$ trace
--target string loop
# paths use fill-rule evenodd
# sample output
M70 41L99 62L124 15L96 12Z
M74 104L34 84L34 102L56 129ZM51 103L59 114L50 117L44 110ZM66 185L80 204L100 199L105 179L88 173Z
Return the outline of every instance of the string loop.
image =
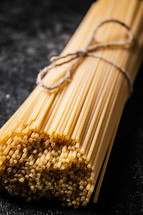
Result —
M96 26L86 47L82 50L75 51L62 56L55 56L50 59L51 63L52 62L50 66L46 67L42 70L39 73L37 77L36 83L41 86L50 91L60 87L62 85L67 81L69 81L71 76L72 71L74 68L79 62L83 57L94 57L94 58L102 60L107 63L110 64L119 70L124 76L127 81L129 88L129 95L132 93L133 89L133 84L131 78L127 72L117 64L101 56L97 55L94 53L97 49L108 48L125 48L132 45L133 41L134 38L131 30L129 26L128 26L124 23L118 20L114 19L109 19L101 22ZM95 40L95 35L99 29L99 28L108 23L116 23L120 25L127 30L128 34L128 37L126 41L114 43L104 43L92 45L92 44ZM65 76L60 79L55 85L51 86L44 84L43 80L42 80L45 75L46 74L52 69L59 66L69 63L69 62L74 61L70 67L66 72ZM64 59L62 62L58 63L58 60L62 60L60 59Z

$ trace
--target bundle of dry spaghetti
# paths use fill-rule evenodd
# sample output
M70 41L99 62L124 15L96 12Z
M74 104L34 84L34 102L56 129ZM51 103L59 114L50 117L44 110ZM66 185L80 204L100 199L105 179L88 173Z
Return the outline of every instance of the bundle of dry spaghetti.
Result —
M58 88L54 91L49 91L38 85L26 100L16 112L0 130L0 178L2 186L12 195L20 195L28 200L44 197L48 199L55 198L63 202L64 205L78 207L80 204L85 205L89 202L90 197L95 188L95 201L96 203L114 139L119 123L124 106L128 98L130 89L127 80L120 70L113 65L101 59L97 59L90 56L84 56L74 70L70 82L66 82L63 86ZM96 50L96 54L115 63L126 71L132 81L134 81L136 75L142 59L143 33L142 29L143 23L143 2L138 0L101 0L92 5L83 21L70 41L64 50L62 54L63 55L83 49L87 44L95 27L104 20L113 19L119 20L129 26L134 36L134 45L130 47L105 48ZM109 43L127 41L128 31L115 23L110 22L105 25L97 32L95 40L93 44ZM59 81L59 79L65 75L68 68L72 65L73 61L54 68L45 76L43 80L45 84L52 86Z

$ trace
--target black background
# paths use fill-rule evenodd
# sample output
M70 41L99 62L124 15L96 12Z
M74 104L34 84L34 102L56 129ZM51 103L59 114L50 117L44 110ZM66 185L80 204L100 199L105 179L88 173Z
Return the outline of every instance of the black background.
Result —
M0 128L16 110L30 93L35 86L35 80L39 70L48 65L49 59L52 55L56 55L60 53L79 24L93 1L87 0L80 1L78 0L65 0L61 1L43 0L15 0L11 1L0 1ZM143 94L143 68L141 68L134 86L134 91L131 98L127 103L121 121L115 141L104 180L101 191L98 204L93 204L91 199L89 204L85 207L81 207L76 210L69 208L61 208L57 202L50 202L44 201L27 203L25 200L18 197L12 197L4 191L0 191L0 215L25 215L29 214L34 215L62 215L66 214L73 215L86 215L98 214L103 215L107 214L122 215L126 214L139 215L143 213Z

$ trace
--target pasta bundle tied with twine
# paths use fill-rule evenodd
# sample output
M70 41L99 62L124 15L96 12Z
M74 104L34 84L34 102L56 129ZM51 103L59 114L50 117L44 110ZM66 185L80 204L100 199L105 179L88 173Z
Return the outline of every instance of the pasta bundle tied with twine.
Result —
M42 196L48 199L55 198L61 201L63 205L78 207L81 203L84 207L89 201L91 194L95 190L94 202L97 201L102 182L112 147L123 109L128 97L132 91L132 86L142 59L143 33L143 2L138 0L100 0L92 5L84 19L75 33L60 56L52 58L52 64L39 72L37 79L37 86L26 100L16 112L5 124L0 131L0 181L2 186L12 195L20 195L29 201L33 199L40 199Z

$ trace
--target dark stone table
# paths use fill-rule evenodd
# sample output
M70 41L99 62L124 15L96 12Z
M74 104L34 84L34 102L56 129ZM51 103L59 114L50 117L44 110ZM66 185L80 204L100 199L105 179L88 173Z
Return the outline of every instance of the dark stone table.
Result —
M0 2L0 128L16 110L30 93L35 86L35 80L39 70L48 64L51 56L60 53L79 24L92 1L88 0L65 0L61 1L43 0L25 0L1 1ZM104 180L101 191L98 204L92 204L92 198L90 202L85 208L81 207L76 210L69 208L61 208L58 203L53 201L49 202L45 201L27 203L25 200L18 197L12 197L4 191L0 191L0 215L62 215L66 214L73 215L93 215L103 215L107 214L116 215L122 215L126 214L133 215L139 215L143 214L143 98L142 94L143 90L143 68L141 68L134 87L134 92L131 99L127 103L121 121L115 141Z

